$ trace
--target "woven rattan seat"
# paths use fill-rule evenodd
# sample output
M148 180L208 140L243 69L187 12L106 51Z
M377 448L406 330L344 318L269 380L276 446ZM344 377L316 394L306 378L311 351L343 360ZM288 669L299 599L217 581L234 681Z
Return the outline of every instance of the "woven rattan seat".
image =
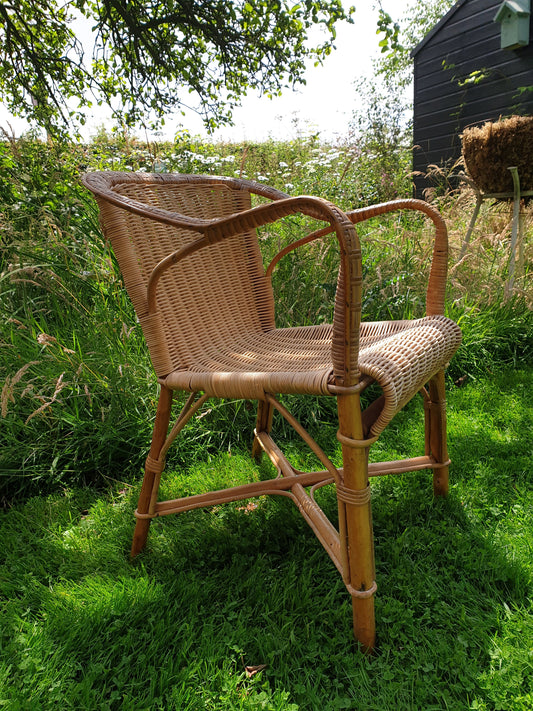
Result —
M321 325L308 327L277 329L263 333L246 333L231 340L230 346L206 346L205 351L197 354L192 365L186 370L175 370L159 382L174 390L203 391L215 397L230 398L262 399L268 393L283 393L318 395L331 395L328 385L334 385L333 370L331 363L332 325ZM444 316L433 316L410 321L362 323L360 333L359 368L362 374L369 376L380 384L385 394L383 412L371 429L372 434L378 435L401 407L417 393L420 388L442 364L448 361L456 350L460 338L456 325Z
M103 172L87 174L82 180L98 199L102 229L111 242L143 330L161 390L150 452L138 506L132 556L144 548L151 518L264 494L283 494L292 498L338 568L353 599L355 636L367 650L374 646L373 598L375 591L369 476L432 468L435 494L445 495L449 483L445 420L444 368L460 344L460 329L443 314L448 252L446 228L441 216L425 202L414 200L396 201L345 213L323 199L308 196L292 198L276 190L244 180L202 176ZM206 494L158 502L159 483L169 446L193 414L211 397L258 400L258 413L252 454L266 452L278 471L279 477ZM426 317L406 321L361 323L360 312L362 283L361 252L354 223L399 209L419 210L434 222L435 240L427 293ZM286 253L317 239L338 240L340 260L333 324L276 328L271 273ZM418 392L424 397L426 435L423 455L399 461L368 464L368 449L393 418ZM276 397L280 394L320 395L337 398L343 466L338 469ZM325 226L287 246L264 270L256 229L296 213L323 221ZM297 431L326 468L322 472L304 472L294 469L270 436L273 412L278 411ZM312 498L317 486L335 484L340 511L337 531ZM191 395L169 432L173 391L186 391ZM360 395L370 384L380 385L380 392L369 406L362 410ZM253 208L252 195L263 201Z

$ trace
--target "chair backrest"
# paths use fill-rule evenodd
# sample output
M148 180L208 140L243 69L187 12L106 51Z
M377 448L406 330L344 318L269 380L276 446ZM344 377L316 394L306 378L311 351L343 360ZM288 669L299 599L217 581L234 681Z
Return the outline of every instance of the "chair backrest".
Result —
M157 375L163 376L172 370L189 368L204 348L226 340L229 334L260 332L274 328L274 306L270 282L266 278L255 230L246 231L199 250L168 269L161 278L157 287L157 318L148 317L147 284L153 268L166 256L200 237L196 231L160 223L150 217L150 208L161 208L194 219L216 219L236 214L251 207L251 196L245 181L197 176L154 174L100 173L84 175L83 183L97 195L103 232L110 241L121 269L126 287L142 326ZM146 214L138 214L110 201L109 191L147 206Z

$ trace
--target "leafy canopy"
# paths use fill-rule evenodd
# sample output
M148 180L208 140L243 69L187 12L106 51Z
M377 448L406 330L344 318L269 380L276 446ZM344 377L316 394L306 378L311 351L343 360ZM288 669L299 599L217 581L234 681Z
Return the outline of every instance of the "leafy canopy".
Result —
M380 2L378 2L379 15L377 33L384 35L379 44L381 48L381 56L374 66L374 70L377 76L381 76L389 83L393 83L401 90L412 83L413 64L411 54L412 50L450 9L455 4L455 0L426 0L423 4L416 0L407 7L403 17L398 22L394 21L388 13L383 10Z
M0 4L0 99L13 114L26 118L54 133L85 120L85 116L93 101L110 105L116 118L127 124L144 124L150 120L159 120L169 112L192 108L202 115L208 128L231 122L231 109L249 89L257 89L268 95L280 94L282 88L305 82L303 75L308 59L319 63L333 50L336 22L351 19L354 8L344 9L341 0L168 0L9 0ZM86 58L83 44L76 38L75 25L83 20L92 26L94 39L91 58ZM316 24L323 28L322 39L311 48L308 42L310 28Z

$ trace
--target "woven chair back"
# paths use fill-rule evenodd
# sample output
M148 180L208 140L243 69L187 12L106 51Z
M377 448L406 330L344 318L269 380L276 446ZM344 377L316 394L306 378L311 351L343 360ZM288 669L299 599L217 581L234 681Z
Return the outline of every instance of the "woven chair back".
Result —
M99 198L102 225L106 236L111 242L124 278L125 285L141 323L157 375L162 377L172 370L187 369L205 348L227 340L229 334L257 333L274 328L274 305L270 282L266 278L255 230L244 232L189 255L165 272L157 287L158 318L148 317L146 291L148 280L153 269L164 257L199 238L198 232L164 224L135 214ZM207 184L178 181L153 182L133 180L113 186L114 192L150 206L162 208L192 218L209 219L225 217L248 209L252 206L249 191L220 184Z

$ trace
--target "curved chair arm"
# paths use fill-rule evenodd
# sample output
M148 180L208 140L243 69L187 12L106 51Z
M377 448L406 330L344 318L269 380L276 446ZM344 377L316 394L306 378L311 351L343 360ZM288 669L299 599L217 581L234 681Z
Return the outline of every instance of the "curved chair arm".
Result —
M346 212L347 217L355 224L388 212L405 209L421 211L432 220L435 226L435 235L432 262L426 296L426 315L443 315L447 274L448 250L448 241L446 224L440 213L424 201L413 199L391 201ZM289 244L274 256L266 271L267 276L270 277L277 263L287 254L297 248L329 234L333 231L329 226L315 231L304 237Z
M275 267L280 260L287 254L299 247L309 243L314 240L331 234L333 230L330 226L319 230L314 231L306 236L291 243L278 252L273 258L267 268L266 272L266 276L270 278Z
M155 266L150 276L147 287L148 313L156 312L156 290L159 279L166 270L188 255L232 236L272 222L292 214L299 213L330 222L327 232L335 232L340 245L341 267L336 298L332 355L335 376L338 385L351 386L357 383L359 376L357 364L361 315L361 296L362 272L361 253L357 236L352 223L343 212L334 205L320 198L309 196L302 196L293 198L281 198L269 204L261 205L223 219L212 221L207 225L193 227L202 235L199 239L168 255ZM165 216L165 223L171 218ZM156 221L160 215L153 217Z
M177 227L202 232L217 220L210 220L195 218L154 206L128 197L117 192L113 188L125 182L131 182L133 176L136 183L146 183L151 185L155 182L163 185L168 182L170 177L174 178L173 182L191 182L209 184L224 184L234 188L245 189L274 201L290 197L287 194L270 187L249 181L221 176L181 175L142 173L131 173L116 171L96 171L81 175L81 183L99 198L134 214Z
M448 262L448 237L446 224L440 213L425 201L414 199L400 199L348 212L347 215L354 224L371 218L381 214L404 209L421 211L433 221L435 228L434 246L426 296L426 315L444 315L444 309Z
M166 270L186 257L203 248L221 241L242 232L272 223L284 217L298 213L305 214L314 218L330 222L330 226L320 231L329 234L335 231L341 245L341 251L348 255L350 263L361 270L361 256L357 237L347 216L334 205L321 198L310 196L282 197L273 202L255 207L237 214L217 220L203 221L202 225L190 223L187 227L203 235L193 242L168 255L154 267L148 281L147 294L149 313L156 309L156 290L159 279ZM158 208L157 215L144 215L157 221L164 216L159 215L162 210ZM174 213L168 213L165 217L165 223L168 225Z

